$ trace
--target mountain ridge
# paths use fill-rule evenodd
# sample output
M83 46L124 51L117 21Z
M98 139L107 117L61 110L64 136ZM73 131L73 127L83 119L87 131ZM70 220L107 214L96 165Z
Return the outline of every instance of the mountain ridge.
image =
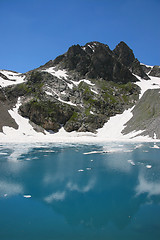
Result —
M29 119L35 130L42 129L52 132L57 132L63 127L68 132L76 131L81 132L89 132L96 133L98 128L102 128L109 119L117 114L121 114L126 110L136 105L138 101L141 89L136 83L142 79L146 81L150 81L152 77L160 77L160 69L158 66L148 67L140 63L135 57L133 51L124 42L120 42L113 51L109 49L108 45L97 42L91 42L82 46L78 45L74 45L69 48L67 52L50 61L36 69L30 71L24 74L20 74L15 72L2 70L0 72L0 81L1 85L0 94L0 101L1 109L7 109L6 112L14 107L19 99L22 101L18 111L21 116ZM16 129L17 125L13 118L8 117L8 123L4 123L4 116L0 118L0 131L3 132L3 126L9 126Z

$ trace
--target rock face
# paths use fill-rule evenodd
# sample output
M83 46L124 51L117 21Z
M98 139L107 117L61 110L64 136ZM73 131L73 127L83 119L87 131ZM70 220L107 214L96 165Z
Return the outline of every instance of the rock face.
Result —
M122 42L120 42L113 51L115 55L121 63L125 66L130 69L131 72L139 76L144 79L149 79L149 78L143 69L143 68L138 60L139 59L136 59L134 55L133 50L132 50L128 47L126 43Z
M135 74L145 79L149 79L147 75L151 70L150 74L159 75L159 69L149 69L143 65L136 59L132 50L123 42L117 45L113 52L109 49L108 45L97 42L89 42L85 46L75 45L70 47L66 53L47 63L39 68L26 73L24 82L3 88L3 93L0 94L0 110L7 102L7 106L14 107L19 97L21 100L21 105L18 112L24 117L29 118L33 126L39 126L40 132L42 128L50 131L57 132L63 126L67 132L76 131L83 131L96 132L96 130L104 125L110 117L122 112L126 109L135 105L139 97L140 89L135 83L138 79L133 75ZM17 128L16 123L5 115L4 118L10 119L7 125ZM5 120L0 117L0 132L5 124ZM7 81L8 77L3 73L0 77ZM126 132L129 130L126 126Z
M141 135L148 136L152 138L156 137L156 138L160 139L160 127L159 129L160 121L160 107L159 109L160 98L159 89L151 89L146 91L135 107L133 111L133 117L127 123L125 128L123 131L124 135L133 131L142 131Z
M10 102L6 97L4 92L3 89L0 89L0 132L2 131L2 127L4 126L13 127L13 128L18 129L18 126L15 121L11 116L8 111L11 107L11 103Z
M19 96L23 102L19 109L19 113L24 117L28 118L34 123L42 127L47 130L51 130L56 132L63 126L68 131L86 131L95 132L97 128L102 127L109 117L122 112L127 108L133 105L137 101L139 89L134 83L129 82L125 84L108 81L101 79L95 79L91 81L83 79L78 82L74 82L68 78L68 80L60 79L45 71L34 71L26 77L27 81L24 83L5 88L5 95L11 103L16 102ZM72 82L72 87L70 86Z
M86 45L82 47L78 45L75 45L69 48L69 50L63 55L57 58L53 61L52 66L57 66L57 65L62 68L64 68L70 71L72 70L73 71L78 72L81 77L94 79L101 78L106 80L107 81L111 81L121 83L134 82L138 80L134 77L126 66L122 65L114 55L114 53L109 49L108 45L103 44L98 42L91 42L86 44Z
M159 77L160 77L160 66L154 66L149 74L150 76Z

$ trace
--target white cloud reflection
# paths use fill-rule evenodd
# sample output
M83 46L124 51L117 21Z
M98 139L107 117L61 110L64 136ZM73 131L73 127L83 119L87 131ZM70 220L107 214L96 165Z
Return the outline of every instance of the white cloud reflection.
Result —
M6 195L7 196L11 196L19 194L23 194L24 190L23 192L23 188L20 184L7 182L5 181L0 181L0 195L2 196Z
M70 191L77 191L83 193L89 192L90 190L94 188L95 182L94 178L93 180L92 178L91 180L89 180L88 184L84 186L78 186L78 184L70 182L68 182L67 187Z
M148 196L156 195L160 195L160 183L156 182L151 182L145 179L145 177L141 174L139 177L139 183L136 187L135 189L136 193L137 196L144 193L148 193Z
M63 201L65 199L66 193L65 191L59 192L61 191L56 191L58 192L53 193L50 195L44 198L44 201L48 203L52 203L54 201Z

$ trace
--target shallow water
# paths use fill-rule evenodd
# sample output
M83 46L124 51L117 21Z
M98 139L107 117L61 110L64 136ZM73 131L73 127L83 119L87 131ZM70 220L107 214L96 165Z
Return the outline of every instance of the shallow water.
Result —
M0 240L65 240L74 239L79 240L86 239L99 240L103 239L116 240L143 240L156 240L160 239L160 149L152 143L147 143L141 144L135 143L107 143L102 145L52 144L38 144L6 144L0 145Z

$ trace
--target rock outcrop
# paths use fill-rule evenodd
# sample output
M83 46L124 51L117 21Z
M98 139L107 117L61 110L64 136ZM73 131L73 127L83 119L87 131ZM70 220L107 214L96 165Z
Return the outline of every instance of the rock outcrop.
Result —
M57 66L63 69L66 69L70 71L73 71L79 74L81 77L89 79L99 79L101 78L107 81L111 81L119 83L120 83L134 82L138 80L134 77L126 66L122 65L114 55L114 53L109 49L108 45L97 42L91 42L86 44L86 45L82 47L79 45L74 45L71 47L69 49L65 54L55 59L51 64L51 62L47 63L51 66Z
M144 79L148 80L149 78L147 74L145 72L142 66L138 60L139 59L136 59L134 55L133 50L130 49L127 45L127 44L122 41L122 42L119 43L113 51L113 52L118 59L118 61L122 63L125 66L133 73L139 76Z
M152 76L156 77L160 77L160 66L154 66L150 72L149 75Z
M160 139L160 127L159 129L160 123L160 110L159 106L160 100L160 90L158 89L151 89L146 91L142 97L138 102L133 110L133 116L126 124L126 126L124 130L123 129L123 134L125 134L129 133L133 131L141 131L141 133L136 135L150 136L148 137L155 138L153 137Z

